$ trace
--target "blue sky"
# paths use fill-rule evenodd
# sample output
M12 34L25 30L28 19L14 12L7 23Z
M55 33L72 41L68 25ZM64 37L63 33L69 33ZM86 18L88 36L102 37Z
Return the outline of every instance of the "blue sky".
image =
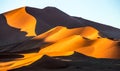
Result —
M84 18L90 20L101 23L113 26L119 28L120 28L120 0L0 0L0 13L1 13L14 9L25 6L37 7L38 8L43 8L47 6L51 6L56 7L63 11L72 16L76 16Z

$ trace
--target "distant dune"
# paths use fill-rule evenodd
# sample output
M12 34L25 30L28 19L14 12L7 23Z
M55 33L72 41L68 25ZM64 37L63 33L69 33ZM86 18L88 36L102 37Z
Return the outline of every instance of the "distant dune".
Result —
M73 70L82 71L87 71L91 70L96 71L100 70L105 71L119 71L120 61L120 29L98 23L84 19L83 18L70 16L58 9L54 7L47 7L43 9L34 8L30 7L23 7L1 14L0 15L0 25L1 23L0 30L1 30L0 35L0 57L1 55L0 62L0 71L52 71L69 71L67 70L75 71Z

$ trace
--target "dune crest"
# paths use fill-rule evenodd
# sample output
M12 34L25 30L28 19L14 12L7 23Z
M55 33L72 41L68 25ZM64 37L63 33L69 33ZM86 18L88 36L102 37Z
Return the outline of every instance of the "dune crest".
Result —
M95 29L94 28L89 26L85 27L76 28L70 29L67 28L62 26L58 26L54 28L49 31L35 37L33 38L36 39L44 39L46 43L47 42L56 42L64 38L71 37L69 36L76 35L81 35L83 37L93 40L101 37L99 35L98 33L100 33Z
M39 40L43 39L45 43L46 42L53 43L51 44L47 46L46 46L40 50L38 51L40 52L34 53L20 54L24 56L23 58L18 58L13 61L7 62L0 62L0 70L5 70L3 69L9 70L14 69L25 66L29 65L33 63L39 59L41 59L43 55L47 55L51 57L58 56L69 56L73 54L74 54L75 51L83 54L89 56L97 58L105 58L116 59L120 59L119 49L120 51L120 49L118 45L117 46L118 42L119 41L114 41L109 39L100 37L98 33L100 33L97 30L91 27L90 26L77 28L69 29L65 27L59 26L56 27L44 33L33 38L32 40Z
M5 25L7 20L8 27L11 28L11 27L19 29L22 31L26 32L28 34L25 36L33 36L35 37L31 37L27 40L24 40L20 42L16 43L11 43L9 42L11 41L7 42L11 44L8 45L0 46L1 52L1 58L2 56L4 57L0 59L0 71L6 71L19 68L21 67L28 66L32 64L41 59L45 55L49 56L51 58L63 56L67 57L70 56L74 55L75 52L79 53L77 54L82 54L89 58L90 57L96 58L97 59L101 58L110 59L120 59L120 41L118 40L110 40L117 36L118 36L118 37L115 39L120 38L118 32L119 32L117 28L116 31L115 28L108 26L110 27L107 26L92 22L79 18L70 16L55 8L51 8L39 9L27 7L21 7L23 8L16 9L12 11L6 13L5 12L1 18L5 20ZM14 41L16 41L18 37L17 38L15 33L15 40L13 36L11 34L10 38L8 34L7 35L8 38L14 39ZM115 33L114 32L113 30L115 30L115 31L117 35L112 36L111 34ZM103 37L99 35L99 33L105 36ZM106 32L106 27L108 27L107 31ZM2 28L8 32L6 29ZM3 36L4 36L4 34L0 34ZM0 21L1 22L4 24L4 22ZM10 30L13 31L14 31L14 29ZM107 39L110 38L112 38L111 39ZM22 37L21 35L20 38ZM4 17L5 15L5 19Z
M25 36L36 36L35 30L36 24L36 19L31 15L26 12L25 7L21 7L23 8L16 9L12 11L5 13L4 14L4 15L6 18L8 25L15 28L20 29L20 30L25 32L28 34Z
M75 28L71 29L67 29L66 27L59 26L55 28L54 28L47 32L35 37L35 38L32 39L41 39L43 38L45 42L49 42L53 43L53 44L47 47L43 48L40 52L42 54L46 54L52 56L52 54L57 56L59 56L59 54L65 52L69 52L74 51L72 52L76 51L79 52L88 56L91 56L97 58L108 58L115 59L113 58L117 59L120 58L119 51L118 41L114 41L107 38L104 38L100 37L98 33L100 33L95 29L93 28L88 26L86 27ZM56 54L56 53L60 53L58 54ZM53 32L55 33L50 33ZM55 54L53 54L54 53L55 51Z

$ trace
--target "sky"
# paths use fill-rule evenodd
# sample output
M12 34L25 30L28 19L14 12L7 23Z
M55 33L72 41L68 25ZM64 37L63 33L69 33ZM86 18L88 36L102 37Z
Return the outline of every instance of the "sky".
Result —
M18 8L26 6L34 7L39 8L43 8L49 6L56 7L66 13L72 16L82 17L83 18L97 22L108 25L113 26L120 29L120 0L0 0L0 13L2 13Z

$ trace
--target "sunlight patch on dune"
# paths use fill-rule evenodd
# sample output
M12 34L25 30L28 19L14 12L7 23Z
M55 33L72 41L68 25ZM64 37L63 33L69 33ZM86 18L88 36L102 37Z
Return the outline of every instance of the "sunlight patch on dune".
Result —
M64 26L57 26L51 29L46 32L39 35L36 35L35 28L36 30L36 23L37 21L35 17L30 14L26 12L26 7L24 7L8 12L7 12L2 15L4 15L8 25L11 27L18 29L21 29L19 30L27 33L26 36L35 36L30 40L38 40L38 43L33 44L33 46L30 45L30 47L35 47L34 46L35 44L39 44L39 39L40 40L43 40L41 41L42 42L40 46L38 45L36 45L37 48L41 48L37 51L39 52L32 52L20 53L18 51L18 55L22 55L25 57L19 58L13 58L13 60L11 60L4 62L0 61L0 71L6 71L18 68L25 66L31 65L31 64L40 59L45 55L52 57L61 56L69 56L74 54L74 52L77 52L85 55L88 56L96 58L103 58L116 59L120 59L120 46L118 46L119 41L112 40L107 38L104 38L99 35L99 31L96 29L90 26L81 27L75 28L68 28ZM63 59L62 61L70 61L72 60L67 60ZM25 47L24 43L23 41L23 44ZM26 48L30 48L28 47L26 47ZM29 41L24 41L27 42ZM40 26L39 28L41 28ZM19 46L18 44L17 46ZM34 49L32 50L34 51Z
M52 56L52 53L55 57L55 55L58 56L63 53L66 54L63 52L67 52L76 51L83 54L97 58L116 58L114 59L120 58L119 52L117 51L119 51L119 47L117 46L118 42L118 41L111 40L107 38L103 38L99 36L98 31L92 27L89 27L91 26L77 28L69 29L65 27L60 26L56 27L47 32L37 36L32 39L41 39L43 38L45 42L52 42L53 44L44 48L41 50L40 51L41 54L44 54ZM53 32L55 33L50 33Z
M42 58L43 55L47 55L51 57L58 56L68 56L73 55L75 51L85 55L97 58L105 58L116 59L120 59L120 55L119 50L120 52L120 47L118 45L118 41L111 40L107 38L103 38L99 36L98 31L92 27L89 26L77 28L69 29L65 27L61 26L58 26L48 31L33 38L32 40L39 40L43 39L43 41L49 43L53 43L47 46L44 46L44 48L40 49L39 52L33 53L19 54L25 56L22 58L18 58L12 61L6 62L0 62L0 70L5 71L5 69L8 70L15 69L20 67L27 66ZM46 45L48 44L44 44L42 45ZM41 45L40 47L42 47ZM28 48L27 46L26 48Z
M20 29L20 31L23 31L27 33L26 37L27 36L36 36L35 30L36 24L36 19L31 15L26 12L25 7L23 7L9 12L4 13L4 15L7 21L8 25L15 28Z

